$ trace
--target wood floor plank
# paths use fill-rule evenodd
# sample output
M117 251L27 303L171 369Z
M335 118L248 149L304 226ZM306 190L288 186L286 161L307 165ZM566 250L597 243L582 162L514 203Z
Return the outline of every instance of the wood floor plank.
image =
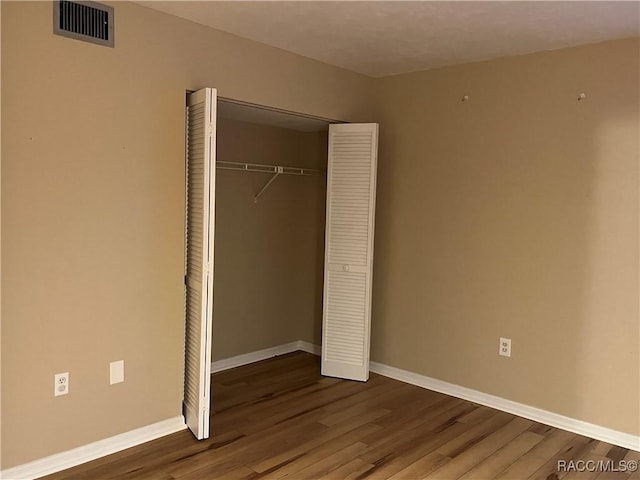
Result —
M473 425L480 423L495 415L497 412L496 410L485 406L477 406L473 411L458 420L463 423L467 423Z
M370 424L365 424L338 437L328 441L307 452L300 454L296 458L281 465L277 465L265 472L261 478L265 480L273 480L293 476L297 479L301 472L317 462L321 462L328 458L338 454L347 448L357 443L358 455L367 446L357 440L374 429L379 429L378 425ZM356 457L355 453L349 460Z
M629 450L619 446L615 446L609 445L610 449L607 453L603 455L617 464L624 458L628 451Z
M139 470L132 472L113 477L112 476L113 480L126 480L130 479L141 480L176 480L171 475L161 469L144 467Z
M300 421L274 426L266 430L263 435L246 436L234 444L226 445L216 450L214 455L210 455L206 452L201 452L191 457L172 464L168 470L173 476L180 476L201 468L219 466L220 474L244 464L249 465L273 454L284 451L302 442L327 429L327 427L314 421Z
M511 421L514 417L507 413L498 411L495 415L482 422L471 426L465 433L441 446L437 451L442 455L450 457L455 457L481 441L488 436Z
M280 411L286 411L287 405L298 403L304 403L307 399L315 396L341 398L352 393L354 387L348 382L346 384L335 379L326 378L314 383L289 390L282 394L264 397L244 403L228 410L214 414L211 419L212 431L221 432L237 429L237 425L245 425L250 420L272 416ZM215 403L215 396L212 401Z
M333 401L349 396L362 389L362 386L354 382L345 382L337 385L333 388L329 388L323 391L315 391L289 401L279 403L276 408L266 408L246 417L249 422L245 422L239 429L245 433L249 434L253 434L285 421L300 417L304 415L315 411L329 404Z
M212 394L211 439L196 441L187 430L45 477L50 480L242 480L275 479L376 480L404 478L414 480L421 478L480 480L552 480L640 480L640 473L612 472L591 472L586 476L558 470L558 460L598 459L607 461L640 460L640 454L459 399L373 374L368 382L355 382L320 376L319 358L303 352L295 352L212 375Z
M624 458L625 461L629 461L632 460L636 462L640 463L640 452L632 450L627 450L627 452Z
M418 428L424 427L428 430L441 427L450 422L457 415L465 415L470 410L465 410L465 406L464 402L453 399L446 399L443 401L439 402L431 409L415 416L395 415L391 421L387 421L392 414L386 416L376 423L384 428L384 430L373 434L363 439L363 442L369 445L368 461L375 461L380 452L374 450L386 449L407 440L407 432L411 432Z
M223 477L226 480L247 480L256 478L256 472L245 466L242 466L226 472ZM178 477L171 477L177 480L199 480L220 478L216 473L216 468L206 468L204 469L198 470L187 475Z
M493 478L503 471L545 438L545 436L529 431L524 432L470 470L459 479L464 480L474 480L486 478Z
M451 460L450 458L442 455L436 451L432 451L390 477L387 477L391 480L412 480L417 478L421 478L425 475L430 473L444 464Z
M201 442L192 443L176 449L161 456L157 456L153 461L146 461L143 463L129 464L125 463L119 464L117 469L111 469L110 479L119 480L136 479L143 476L148 476L153 478L156 475L160 476L165 473L170 475L170 471L177 465L189 464L189 470L198 469L202 461L206 464L207 459L212 458L212 452L217 452L230 446L245 439L244 435L237 433L235 438L219 439L211 439ZM94 476L79 478L103 478L96 472L87 472ZM170 478L174 478L172 474Z
M357 404L338 412L330 414L319 419L319 422L329 427L335 426L347 421L355 416L368 413L375 413L371 420L376 420L390 413L388 409L372 407L365 404Z
M571 460L578 460L588 453L597 443L597 441L586 437L575 435L559 452L548 460L538 469L531 475L526 480L544 480L553 475L557 478L561 478L563 472L558 472L558 459L567 462Z
M554 432L557 429L554 427L538 423L534 423L530 428L529 431L542 435L547 436Z
M621 471L612 472L608 471L606 472L602 472L597 475L595 480L630 480L631 476L629 473Z
M596 454L594 455L606 456L609 451L610 453L611 449L611 445L605 442L600 441L602 442L598 442L596 446L592 449L591 453Z
M326 405L324 408L328 413L336 413L357 404L368 404L375 403L374 400L389 391L389 386L384 383L379 381L366 386L369 388L361 388L354 394L340 399ZM372 383L380 379L379 375L371 378Z
M300 480L314 480L329 473L333 470L348 463L367 447L362 442L357 442L353 444L319 460L303 469L294 472L293 477Z
M521 434L531 426L532 422L524 418L516 417L504 426L463 452L456 456L449 462L423 478L437 479L438 480L457 479L491 455L504 445L512 440Z
M378 425L370 423L375 418L376 412L372 411L361 415L352 417L349 421L337 426L330 428L318 435L294 448L270 457L252 465L251 468L256 472L261 473L275 469L278 465L282 465L294 457L296 458L309 452L328 442L336 442L336 446L341 442L340 438L357 429L357 433L349 438L355 438L360 439L370 433L382 429ZM353 440L347 440L349 444Z
M365 474L375 466L365 462L357 458L333 470L319 478L319 480L353 480Z
M387 436L373 440L364 439L365 443L370 442L367 451L360 457L376 466L370 472L371 478L378 479L388 478L410 465L448 441L460 435L468 429L469 425L457 422L457 419L476 407L466 402L451 402L452 408L447 410L437 409L438 415L431 415L417 421L406 424L401 428L384 429L391 433Z
M462 433L470 427L466 424L456 422L437 434L429 435L428 438L421 441L415 441L403 445L398 450L388 449L375 461L374 466L367 478L378 480L387 479L417 461L424 456L433 452L441 445L454 438Z
M532 449L524 454L502 472L496 476L497 479L504 480L519 480L527 478L544 465L549 459L554 457L569 441L575 438L575 434L561 430L556 430L552 432L542 441Z
M456 416L466 414L464 403L451 402L455 407L444 411L440 411L438 415L415 419L413 422L405 423L402 428L385 429L367 437L361 440L368 445L367 451L360 457L365 461L379 465L388 458L395 458L400 455L413 445L422 444L428 439L455 423Z
M87 463L56 473L43 477L42 480L57 480L61 479L70 480L82 479L81 475L85 475L85 472L101 469L108 471L112 466L124 461L129 458L142 455L150 451L162 451L164 445L171 445L167 451L173 450L181 443L190 441L193 438L191 434L184 431L163 437L152 442L148 442L110 455L105 456Z
M114 478L122 474L139 470L144 467L148 467L158 464L172 461L178 458L190 455L196 452L207 450L214 441L199 442L188 432L181 432L159 440L169 440L160 444L157 440L149 443L158 447L145 450L138 454L130 455L112 462L101 464L90 462L57 474L55 478L61 478L65 480L85 480L89 478L99 479L104 478Z

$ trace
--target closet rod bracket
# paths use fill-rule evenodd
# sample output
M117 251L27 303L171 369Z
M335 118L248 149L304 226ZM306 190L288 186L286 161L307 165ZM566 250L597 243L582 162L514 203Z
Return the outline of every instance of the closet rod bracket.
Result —
M276 170L274 174L254 197L254 203L258 203L258 199L276 179L279 175L283 173L284 169L282 166L276 166L275 168Z

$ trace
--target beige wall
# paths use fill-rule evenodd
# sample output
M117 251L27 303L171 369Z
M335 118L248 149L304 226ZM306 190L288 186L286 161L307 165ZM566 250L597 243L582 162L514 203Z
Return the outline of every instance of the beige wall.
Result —
M640 434L638 230L639 140L639 41L634 39L391 77L377 81L376 120L381 123L372 328L372 359L377 361L632 434ZM512 338L512 358L497 356L499 336ZM582 91L587 99L576 101Z
M216 86L220 95L335 119L366 120L370 81L364 77L127 3L116 3L116 47L111 49L52 35L52 2L2 2L2 394L2 468L7 468L181 414L183 345L184 90ZM70 371L70 395L53 398L53 374ZM109 361L125 359L125 383L109 387Z
M215 292L212 353L216 360L300 340L319 344L322 313L322 281L324 246L324 213L326 177L280 176L254 204L254 196L270 178L270 174L218 170L216 198ZM246 163L258 163L326 169L327 132L308 133L229 120L220 119L218 123L217 150L219 160Z

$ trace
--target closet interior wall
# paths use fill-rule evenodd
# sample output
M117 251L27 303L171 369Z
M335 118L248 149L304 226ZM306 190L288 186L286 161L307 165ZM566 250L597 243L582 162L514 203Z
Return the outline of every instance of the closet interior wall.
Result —
M299 340L320 344L321 339L326 177L280 175L254 204L254 196L270 178L271 174L217 169L214 300L212 360L219 360ZM292 166L326 170L327 156L327 132L305 132L218 117L217 132L217 161Z

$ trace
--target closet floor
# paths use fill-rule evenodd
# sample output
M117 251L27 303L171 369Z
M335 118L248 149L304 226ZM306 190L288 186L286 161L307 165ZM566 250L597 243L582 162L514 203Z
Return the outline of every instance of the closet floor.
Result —
M373 374L366 384L320 376L319 357L304 352L296 352L212 375L213 410L210 439L198 443L187 430L45 477L50 480L145 479L152 480L259 479L388 479L498 479L640 479L639 473L557 472L558 460L612 460L614 466L621 460L640 460L638 453L448 396Z

